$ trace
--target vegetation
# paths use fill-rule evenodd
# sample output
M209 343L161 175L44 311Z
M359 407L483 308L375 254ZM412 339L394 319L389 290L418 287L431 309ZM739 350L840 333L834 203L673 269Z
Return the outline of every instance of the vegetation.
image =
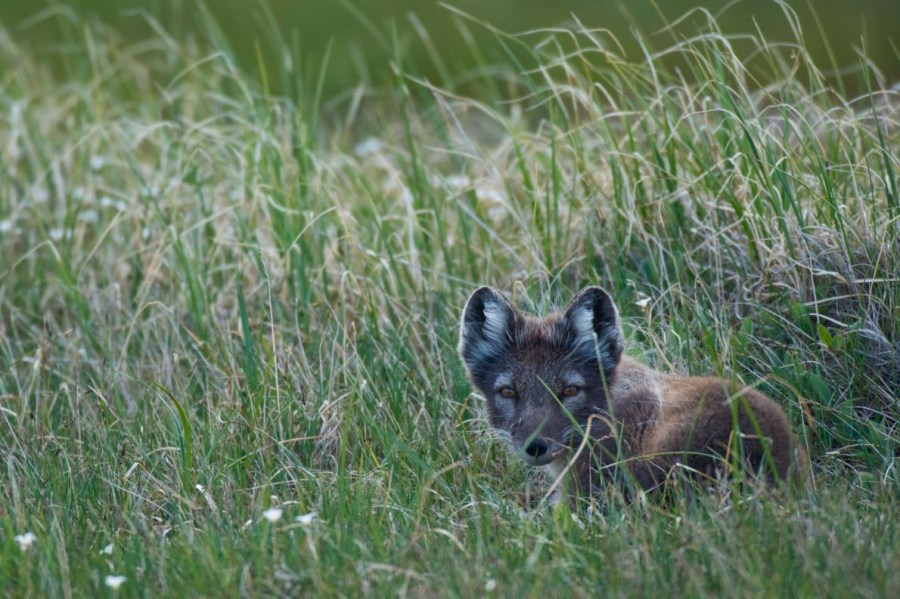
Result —
M62 78L9 34L0 30L0 587L6 596L181 595L564 595L897 596L900 591L898 390L900 386L900 221L898 96L869 64L859 74L868 93L855 99L834 88L807 56L801 27L785 9L796 43L778 46L753 37L754 52L738 54L711 18L698 34L627 61L608 32L579 29L493 37L513 57L528 52L538 69L484 63L457 78L480 90L474 98L416 76L398 49L391 86L326 97L318 91L327 60L287 97L270 94L268 82L240 69L211 18L203 42L181 43L163 33L136 44L93 22L63 20ZM761 388L784 406L813 463L811 488L796 493L725 489L573 513L537 502L546 484L492 439L455 353L458 316L468 292L485 282L510 291L521 304L544 311L586 284L602 284L618 298L632 355L666 370L727 375ZM287 60L261 69L291 80L299 76ZM458 16L463 27L487 27Z

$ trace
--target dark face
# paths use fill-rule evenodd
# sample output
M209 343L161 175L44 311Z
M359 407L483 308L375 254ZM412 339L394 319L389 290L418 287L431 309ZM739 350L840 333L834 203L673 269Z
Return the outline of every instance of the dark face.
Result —
M621 356L622 339L614 306L606 293L598 288L589 288L577 296L563 314L553 314L540 320L519 314L497 291L482 287L471 296L464 310L459 349L473 382L485 397L491 426L508 438L518 454L529 464L542 465L550 463L580 440L592 414L606 414L605 380L609 380Z

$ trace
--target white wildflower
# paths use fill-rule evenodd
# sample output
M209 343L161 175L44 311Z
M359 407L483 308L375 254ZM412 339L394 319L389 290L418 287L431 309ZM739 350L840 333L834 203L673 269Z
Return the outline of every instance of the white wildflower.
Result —
M124 211L127 205L123 202L106 196L100 199L100 206L106 208L113 208L119 211Z
M127 579L125 576L117 575L107 575L105 578L105 584L109 587L114 590L119 588Z
M381 142L376 138L370 137L360 142L355 146L354 151L357 156L364 157L378 152L381 148Z
M641 308L646 308L649 304L651 302L651 298L647 297L644 297L635 302L635 306L636 305Z
M64 235L64 232L62 228L53 228L48 231L49 238L53 241L58 241L62 239Z
M445 182L449 187L458 190L468 188L471 184L469 177L465 175L453 175L446 177Z
M299 523L304 526L309 526L316 520L317 516L317 512L314 511L309 513L300 515L295 518L295 521Z
M0 233L7 233L13 230L14 225L14 221L10 219L0 221Z
M111 555L113 551L114 547L114 543L110 543L104 547L100 550L100 554L103 555Z
M96 210L82 210L78 215L78 220L91 224L95 223L99 220L99 216Z
M282 516L283 510L279 508L271 508L264 511L262 516L271 523L277 522Z
M497 584L495 579L491 578L493 579L488 579L485 584L485 591L487 592L491 592L496 589Z
M476 196L478 200L487 203L503 204L505 200L502 194L496 189L489 187L485 188L481 187L476 189Z
M25 551L29 550L32 544L36 542L37 538L35 534L29 531L25 533L14 537L15 542L19 545L20 550Z

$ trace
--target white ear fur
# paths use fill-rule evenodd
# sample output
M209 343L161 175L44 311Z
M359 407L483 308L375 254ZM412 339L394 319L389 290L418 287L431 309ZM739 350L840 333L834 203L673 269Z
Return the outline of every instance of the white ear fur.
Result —
M623 350L624 340L619 321L618 312L608 293L598 287L589 287L578 294L572 301L565 314L575 335L575 350L583 359L600 359L604 372L609 372L618 364Z
M594 312L590 306L586 305L575 310L571 316L572 320L572 325L575 330L580 343L593 343L595 332L593 324L594 320Z
M475 291L468 300L463 310L460 327L459 353L470 370L483 361L504 351L508 342L510 321L512 308L500 293L486 286Z
M508 312L506 308L502 303L494 301L485 301L483 311L484 315L483 334L485 338L493 344L497 344L501 343L506 333L507 325Z

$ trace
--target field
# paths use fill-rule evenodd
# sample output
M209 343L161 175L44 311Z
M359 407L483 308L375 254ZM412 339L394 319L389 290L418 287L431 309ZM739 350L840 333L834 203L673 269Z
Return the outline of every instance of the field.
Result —
M794 43L773 45L749 31L738 53L712 18L692 37L674 36L637 59L625 58L607 31L577 29L490 35L511 58L505 66L487 61L437 84L407 66L399 49L387 84L322 94L327 61L302 74L289 56L249 74L211 23L202 39L186 42L164 33L138 43L94 22L62 19L66 40L58 52L62 77L7 31L0 29L0 595L5 596L654 596L812 596L895 597L900 595L900 392L900 94L871 62L856 72L859 96L833 84L807 55L800 25L784 10ZM520 464L490 432L456 354L459 315L467 295L482 283L508 291L520 305L539 312L564 304L580 287L598 283L613 292L623 316L629 354L666 371L721 374L761 388L783 406L811 458L812 482L802 491L726 488L575 512L540 501L547 482ZM276 95L270 74L301 84ZM461 49L482 57L482 42ZM456 15L471 29L491 27ZM533 69L515 63L526 52Z

